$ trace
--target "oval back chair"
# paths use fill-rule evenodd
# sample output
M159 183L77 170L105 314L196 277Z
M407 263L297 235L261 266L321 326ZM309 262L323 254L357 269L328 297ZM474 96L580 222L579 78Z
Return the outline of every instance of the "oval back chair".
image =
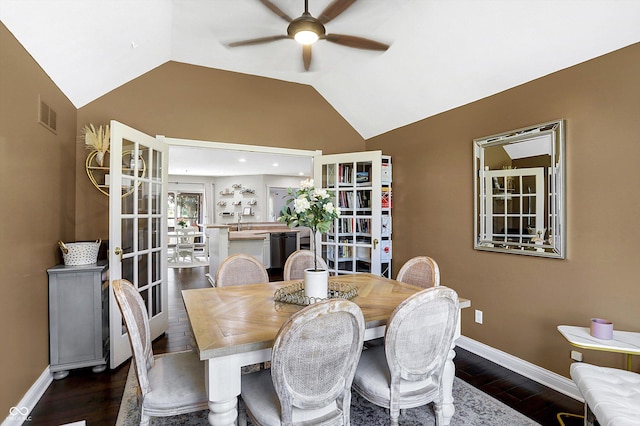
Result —
M252 256L243 254L233 254L224 259L220 264L216 273L215 280L215 286L218 287L247 284L265 283L269 282L269 278L268 273L264 265Z
M459 304L456 292L443 286L429 288L414 294L401 303L392 313L388 323L383 346L378 346L364 350L353 383L353 389L369 401L379 406L389 409L391 425L397 425L401 409L417 407L433 402L437 426L444 425L442 409L443 400L442 377L447 356L452 347L459 314Z
M410 259L403 265L397 275L396 280L405 283L418 286L424 288L434 287L440 285L440 274L437 262L433 259L427 256L418 256Z
M311 305L292 315L282 326L277 334L272 351L272 369L242 376L241 394L249 416L254 424L263 425L320 424L325 425L350 425L351 385L361 352L364 336L365 324L362 312L356 304L347 300L333 299Z
M286 260L283 270L283 279L284 281L300 279L304 278L304 270L310 268L314 268L314 252L310 250L299 250L292 253ZM320 256L316 256L317 266L320 269L327 270L328 268L326 262Z
M194 351L167 354L157 357L153 356L147 307L140 294L132 284L126 280L115 280L112 285L115 297L125 322L132 350L135 369L139 385L140 426L148 425L151 417L166 417L208 409L208 399L205 386L205 372L204 363Z

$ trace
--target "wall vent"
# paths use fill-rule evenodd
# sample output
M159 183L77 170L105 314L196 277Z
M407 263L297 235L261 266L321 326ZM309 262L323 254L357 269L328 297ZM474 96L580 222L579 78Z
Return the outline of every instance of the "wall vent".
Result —
M41 124L55 134L57 134L57 113L47 104L39 98L38 121Z

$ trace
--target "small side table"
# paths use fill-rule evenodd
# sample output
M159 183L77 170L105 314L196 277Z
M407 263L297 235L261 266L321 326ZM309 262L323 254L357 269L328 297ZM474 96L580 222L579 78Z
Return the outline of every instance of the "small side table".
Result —
M611 352L627 354L627 370L632 370L632 355L640 355L640 332L618 331L613 330L613 339L609 340L601 339L591 336L589 327L583 327L564 325L560 325L556 328L570 344L574 346L587 349Z

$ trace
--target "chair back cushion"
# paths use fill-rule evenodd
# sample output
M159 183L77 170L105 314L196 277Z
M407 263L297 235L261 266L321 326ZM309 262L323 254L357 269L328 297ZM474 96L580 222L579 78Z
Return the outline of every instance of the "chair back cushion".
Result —
M112 285L115 297L126 326L131 347L138 380L140 385L142 396L146 395L150 391L150 387L147 373L149 369L153 367L154 361L148 316L145 304L139 293L129 281L123 279L114 281Z
M418 256L407 261L401 268L397 276L397 281L425 288L433 287L440 285L440 274L437 262L433 259L427 256Z
M314 268L314 252L310 250L298 250L291 254L286 261L283 270L283 279L286 281L291 280L304 279L304 270L310 268ZM317 256L317 268L327 270L328 268L326 262L319 256Z
M438 382L441 376L446 357L452 345L459 313L458 295L452 289L442 286L428 288L421 291L408 298L395 309L390 318L385 338L385 351L393 385L394 381L399 383L400 379L412 381L426 380L430 378Z
M348 420L351 395L350 390L362 347L365 327L364 319L360 308L351 301L333 299L309 306L290 317L283 325L278 333L273 347L271 371L274 387L280 401L281 408L282 424L289 424L292 420L293 407L310 410L322 408L337 400L339 408L345 407L341 414Z
M245 254L233 254L222 261L217 270L215 280L215 285L219 287L235 285L264 283L269 282L269 276L263 264L253 257Z

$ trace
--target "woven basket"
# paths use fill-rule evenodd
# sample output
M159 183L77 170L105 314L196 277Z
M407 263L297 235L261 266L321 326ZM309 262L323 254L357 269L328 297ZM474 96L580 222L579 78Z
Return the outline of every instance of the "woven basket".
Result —
M58 242L63 255L64 265L72 266L92 264L96 263L101 242L101 239L94 242L86 242L64 243L61 241Z

